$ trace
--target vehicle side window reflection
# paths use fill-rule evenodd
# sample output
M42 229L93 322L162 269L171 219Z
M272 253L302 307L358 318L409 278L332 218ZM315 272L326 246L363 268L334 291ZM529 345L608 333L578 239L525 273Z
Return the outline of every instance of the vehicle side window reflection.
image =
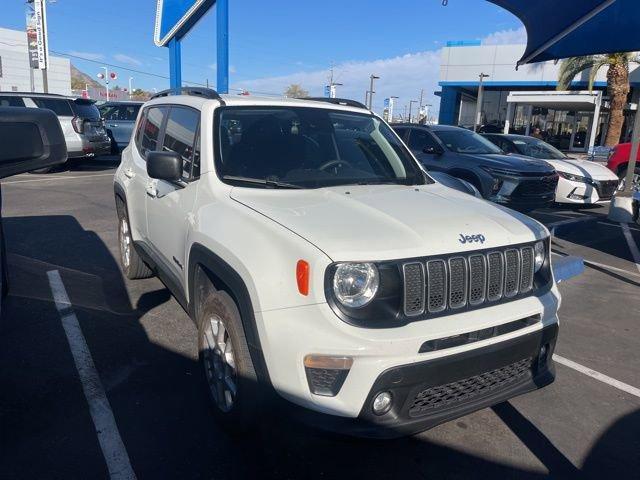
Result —
M194 148L196 133L198 128L200 116L200 112L189 108L176 107L172 107L169 114L165 132L162 151L165 151L178 153L183 159L183 180L191 180L191 172L194 159Z
M148 110L142 133L141 141L140 143L142 156L146 157L147 152L157 150L157 143L159 138L161 126L162 126L167 110L166 108L159 108L155 107Z

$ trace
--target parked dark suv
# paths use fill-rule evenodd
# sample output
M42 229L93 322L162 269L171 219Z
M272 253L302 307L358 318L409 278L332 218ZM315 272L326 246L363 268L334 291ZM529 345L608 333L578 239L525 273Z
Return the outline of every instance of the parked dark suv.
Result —
M495 145L481 136L469 130L451 126L428 126L412 124L397 124L392 127L398 133L427 170L443 172L471 183L478 189L484 198L523 211L529 211L539 208L549 206L553 203L558 179L558 175L552 166L540 160L508 155Z

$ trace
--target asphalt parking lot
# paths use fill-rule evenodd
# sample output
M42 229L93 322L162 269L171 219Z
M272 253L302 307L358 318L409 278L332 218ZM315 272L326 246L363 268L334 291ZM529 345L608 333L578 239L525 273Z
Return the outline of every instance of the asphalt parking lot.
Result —
M532 215L555 229L553 248L558 255L577 255L585 258L585 274L559 286L563 296L556 382L547 388L432 429L414 437L390 441L366 441L322 433L290 421L281 413L266 418L251 438L232 439L216 426L198 374L196 332L191 321L158 280L127 281L119 269L112 177L118 159L103 159L49 175L21 175L3 181L2 188L11 288L0 322L0 478L109 478L100 442L108 441L94 425L88 405L47 273L58 270L100 380L112 412L128 462L138 478L283 478L548 478L640 478L640 266L632 251L640 245L640 226L622 227L606 220L606 208L545 210ZM111 478L126 478L126 472L111 472Z

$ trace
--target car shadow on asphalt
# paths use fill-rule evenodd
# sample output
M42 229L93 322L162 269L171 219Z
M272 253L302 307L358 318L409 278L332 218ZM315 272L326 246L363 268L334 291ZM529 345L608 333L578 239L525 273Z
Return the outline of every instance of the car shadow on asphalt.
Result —
M101 379L134 470L139 478L375 478L509 478L528 479L547 478L547 472L535 472L415 437L381 441L357 439L314 430L290 418L282 402L264 414L251 433L238 438L228 435L216 422L197 360L196 330L167 291L156 279L126 283L112 251L95 232L87 231L71 216L7 217L4 224L10 256L10 291L0 324L0 451L1 471L10 478L103 478L106 471L89 413L47 280L47 271L59 270ZM640 420L638 412L614 424L590 451L582 471L578 470L529 419L508 403L494 407L496 414L555 478L572 478L587 473L622 477L633 472L631 463L611 465L610 458L619 458L623 452L633 452Z

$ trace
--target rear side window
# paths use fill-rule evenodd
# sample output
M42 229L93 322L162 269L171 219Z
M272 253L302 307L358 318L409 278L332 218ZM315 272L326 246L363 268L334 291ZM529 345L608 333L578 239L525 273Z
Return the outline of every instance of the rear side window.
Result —
M192 171L195 155L194 148L199 124L200 112L191 108L181 107L172 107L170 111L166 126L163 143L162 151L169 151L179 153L183 160L183 179L188 180L191 178Z
M105 120L114 121L135 121L141 106L139 105L114 105L103 107L101 110L102 115Z
M100 120L100 113L98 109L94 103L83 100L77 100L79 101L71 102L72 108L76 116L86 119L95 120Z
M166 116L167 111L167 107L151 107L146 113L146 117L141 134L140 143L140 152L143 157L146 157L147 152L158 150L157 145L160 134L160 130Z
M0 96L0 107L23 107L25 106L24 102L21 97L5 96Z
M426 147L431 147L438 148L439 146L435 139L427 132L423 130L415 129L411 129L410 133L409 144L411 150L418 151L422 151Z
M73 117L74 115L68 100L64 99L45 98L39 97L35 97L31 100L40 108L52 110L57 116L66 116Z
M399 127L395 127L393 128L399 137L400 136L403 140L403 141L406 140L406 134L408 129L407 128Z

